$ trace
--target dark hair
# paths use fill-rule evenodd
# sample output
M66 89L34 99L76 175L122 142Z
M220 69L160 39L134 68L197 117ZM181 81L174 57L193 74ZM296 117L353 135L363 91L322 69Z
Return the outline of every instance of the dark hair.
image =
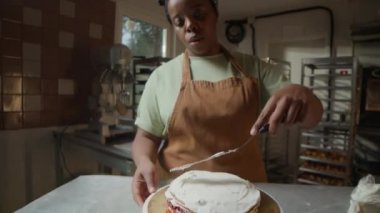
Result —
M164 5L165 14L169 23L172 24L172 22L170 16L168 12L168 4L169 0L159 0L160 5ZM209 0L210 3L216 14L218 15L218 11L216 3L216 0Z

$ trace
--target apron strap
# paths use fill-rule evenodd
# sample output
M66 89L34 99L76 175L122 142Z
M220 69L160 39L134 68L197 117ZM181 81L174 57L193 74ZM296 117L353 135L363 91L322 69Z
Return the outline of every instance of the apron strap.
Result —
M227 60L230 61L233 67L237 72L245 77L249 76L248 75L244 70L240 63L237 60L229 51L222 46L221 47L222 51ZM188 50L186 49L184 53L183 60L183 64L182 62L183 67L182 78L182 82L186 82L191 80L192 78L191 74L190 61Z
M191 80L190 61L189 56L187 48L184 53L182 67L183 65L182 74L182 82L186 82Z

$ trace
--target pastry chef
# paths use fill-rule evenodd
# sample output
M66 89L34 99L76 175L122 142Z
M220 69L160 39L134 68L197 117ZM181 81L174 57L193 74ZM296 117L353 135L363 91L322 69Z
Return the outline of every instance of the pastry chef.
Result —
M284 123L288 125L299 123L302 128L312 128L320 121L323 109L320 101L311 91L303 86L289 83L282 72L272 64L266 63L254 56L228 51L217 41L217 29L218 11L214 0L165 0L165 12L177 36L187 49L175 58L159 67L152 73L147 83L138 108L136 123L138 129L133 144L133 158L136 165L136 170L133 179L132 188L135 201L141 206L148 195L156 191L159 180L174 178L181 173L169 173L170 168L206 158L217 152L237 147L246 141L251 135L255 136L255 140L238 152L227 155L192 167L192 169L232 173L252 182L265 182L267 179L257 140L258 129L264 125L269 123L269 132L274 135L280 123Z

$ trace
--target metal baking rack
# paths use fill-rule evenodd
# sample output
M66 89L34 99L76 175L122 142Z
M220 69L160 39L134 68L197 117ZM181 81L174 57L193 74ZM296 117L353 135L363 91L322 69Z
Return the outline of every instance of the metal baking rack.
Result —
M302 64L301 83L311 89L315 95L319 97L324 107L324 112L322 120L316 128L302 133L301 141L299 149L299 165L297 182L307 184L337 185L339 186L351 184L351 156L353 139L353 112L352 108L353 100L353 57L338 57L336 58L319 58L303 59Z
M133 74L134 78L133 91L132 101L134 106L133 115L132 115L134 119L136 118L137 108L138 105L147 81L152 72L159 66L165 62L169 61L170 59L171 58L156 57L146 58L142 57L138 58L136 57L133 61Z

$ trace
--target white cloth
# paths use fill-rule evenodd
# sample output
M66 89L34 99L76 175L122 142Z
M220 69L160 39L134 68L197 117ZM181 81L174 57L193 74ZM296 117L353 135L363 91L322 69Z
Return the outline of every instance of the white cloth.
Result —
M350 207L349 208L348 213L379 213L380 211L380 184L375 184L375 181L373 176L371 175L367 175L360 180L358 185L353 191L351 195Z

